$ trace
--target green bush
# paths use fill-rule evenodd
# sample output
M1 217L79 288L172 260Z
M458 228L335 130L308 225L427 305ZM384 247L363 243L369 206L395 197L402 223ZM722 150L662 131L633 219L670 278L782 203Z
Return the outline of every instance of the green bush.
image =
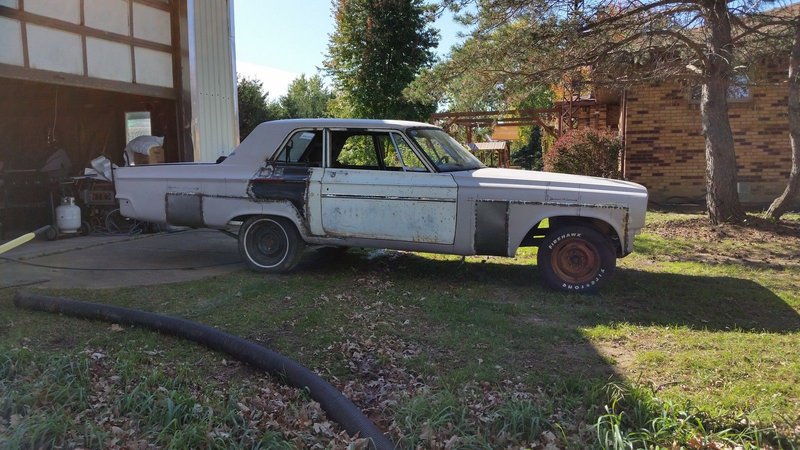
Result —
M619 138L613 133L589 128L582 128L569 131L560 137L546 153L544 159L544 167L546 171L612 178L620 178L619 161L622 149L622 144Z

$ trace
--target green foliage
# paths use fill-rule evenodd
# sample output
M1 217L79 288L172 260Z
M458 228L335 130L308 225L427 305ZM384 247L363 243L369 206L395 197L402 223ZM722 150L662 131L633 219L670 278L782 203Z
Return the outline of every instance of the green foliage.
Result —
M619 161L622 149L621 141L615 134L605 131L601 131L589 128L582 128L569 131L559 138L555 143L546 153L544 157L544 167L545 171L585 175L612 178L620 178Z
M368 135L358 135L349 137L343 146L341 151L338 156L337 162L342 165L365 166L377 167L378 163L376 157L376 153L372 136Z
M438 43L438 32L430 26L434 19L433 10L420 0L335 0L333 6L337 30L331 35L327 57L324 64L327 73L333 78L335 86L342 96L332 110L338 116L425 120L435 109L435 102L408 101L403 95L403 91L414 79L421 68L430 66L434 58L432 50Z
M272 102L268 100L268 93L263 90L262 82L258 80L243 77L239 77L238 81L237 90L239 121L239 128L240 140L244 140L256 126L263 122L285 118L286 114L282 107L276 102Z
M772 432L768 432L750 424L744 417L714 417L687 402L677 404L657 398L654 391L648 388L610 383L605 387L608 396L604 414L600 415L596 422L598 448L618 450L637 448L760 448L768 442L776 440ZM792 445L787 441L783 441L787 446Z
M328 103L332 100L333 96L329 90L324 86L322 79L320 75L315 75L307 78L303 73L290 84L286 95L281 97L280 104L285 111L288 118L316 118L328 116Z
M516 165L528 170L542 170L543 166L542 143L542 135L540 126L532 127L528 143L512 154L511 159L513 165Z

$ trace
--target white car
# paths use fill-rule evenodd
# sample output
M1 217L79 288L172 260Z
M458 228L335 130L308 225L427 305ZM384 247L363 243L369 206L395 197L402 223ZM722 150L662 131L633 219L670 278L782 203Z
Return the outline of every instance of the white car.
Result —
M538 246L538 264L547 286L564 291L593 292L603 285L614 272L616 259L632 252L634 236L643 227L648 195L644 186L625 181L533 171L487 168L441 129L424 123L397 121L330 119L302 119L267 122L258 126L229 157L218 163L165 164L116 168L114 178L122 215L140 220L184 226L225 229L232 223L242 223L238 236L240 253L251 269L266 272L287 272L295 266L306 244L318 246L383 248L463 255L493 255L513 257L519 247Z

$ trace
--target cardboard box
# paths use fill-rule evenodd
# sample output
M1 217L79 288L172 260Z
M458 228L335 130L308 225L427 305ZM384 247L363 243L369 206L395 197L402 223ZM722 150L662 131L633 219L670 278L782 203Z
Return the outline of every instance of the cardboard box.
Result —
M145 155L138 153L133 153L134 157L134 164L136 165L157 164L165 162L165 153L163 147L158 146L150 148L149 155Z

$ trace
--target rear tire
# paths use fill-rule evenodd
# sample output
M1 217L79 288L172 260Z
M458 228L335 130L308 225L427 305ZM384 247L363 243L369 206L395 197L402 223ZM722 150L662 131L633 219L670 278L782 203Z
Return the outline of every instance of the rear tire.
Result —
M284 273L293 269L297 263L304 247L304 244L294 224L285 218L268 216L256 216L245 221L240 230L238 241L240 254L251 270L266 273Z
M609 281L615 271L616 261L616 256L610 240L594 229L584 226L565 226L550 231L539 246L537 257L537 263L540 268L545 284L550 288L564 292L594 293Z

